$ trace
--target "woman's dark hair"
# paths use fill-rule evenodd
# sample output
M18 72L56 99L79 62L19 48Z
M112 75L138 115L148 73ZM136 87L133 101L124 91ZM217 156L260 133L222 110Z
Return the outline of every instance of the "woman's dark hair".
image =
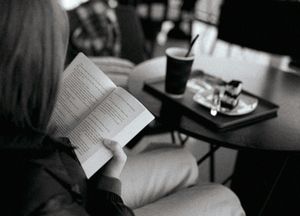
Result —
M60 80L64 65L68 36L68 21L65 13L60 7L56 0L1 0L0 3L0 103L0 124L1 128L6 127L7 123L16 128L34 129L40 131L47 131L49 121L56 101L56 97Z

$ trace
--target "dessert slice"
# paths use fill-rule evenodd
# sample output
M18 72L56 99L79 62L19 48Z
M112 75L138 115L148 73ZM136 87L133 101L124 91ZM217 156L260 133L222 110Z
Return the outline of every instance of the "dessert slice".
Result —
M235 108L238 104L239 100L239 96L242 90L242 82L237 80L233 80L231 81L225 85L225 89L224 94L221 98L221 107L229 109L231 109Z

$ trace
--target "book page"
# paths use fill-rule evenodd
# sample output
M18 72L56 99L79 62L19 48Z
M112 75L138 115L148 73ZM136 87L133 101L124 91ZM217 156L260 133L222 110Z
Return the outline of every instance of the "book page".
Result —
M102 143L104 137L119 142L121 146L125 145L141 130L154 119L153 115L135 98L122 88L117 88L96 107L93 112L88 115L70 134L69 137L73 145L76 146L75 152L88 178L91 176L112 157L111 152L104 147Z
M115 84L95 65L87 57L80 52L67 68L63 75L63 79L54 111L52 116L51 123L57 127L57 135L65 136L84 118L94 109L96 105L100 102L110 93L116 88Z

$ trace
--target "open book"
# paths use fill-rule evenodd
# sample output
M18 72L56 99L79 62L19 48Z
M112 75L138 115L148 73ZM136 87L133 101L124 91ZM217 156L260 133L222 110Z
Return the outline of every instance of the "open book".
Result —
M58 100L52 116L51 123L57 127L57 135L68 137L76 148L75 152L88 179L112 157L111 152L102 144L104 138L112 139L120 143L122 147L128 143L131 139L149 123L154 119L153 115L135 98L125 90L117 86L92 62L84 55L84 54L80 53L77 56L66 69L63 75L62 85L58 96Z

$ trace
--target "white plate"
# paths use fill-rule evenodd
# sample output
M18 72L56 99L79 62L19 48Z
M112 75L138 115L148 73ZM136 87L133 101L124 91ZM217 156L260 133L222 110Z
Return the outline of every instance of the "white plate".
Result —
M238 116L248 114L254 111L256 108L258 104L258 99L246 94L241 94L239 97L239 102L237 106L233 109L232 110L225 108L222 107L217 111L225 115L232 116ZM201 105L210 109L213 107L212 98L213 100L213 91L211 90L207 90L205 91L199 92L194 95L193 100Z

